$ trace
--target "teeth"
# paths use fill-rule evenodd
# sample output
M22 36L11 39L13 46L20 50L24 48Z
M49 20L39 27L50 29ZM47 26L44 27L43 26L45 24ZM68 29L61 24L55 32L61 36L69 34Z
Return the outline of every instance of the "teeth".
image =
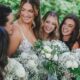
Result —
M67 29L63 29L64 32L68 32L68 30Z
M47 27L46 28L47 30L51 30L51 28Z

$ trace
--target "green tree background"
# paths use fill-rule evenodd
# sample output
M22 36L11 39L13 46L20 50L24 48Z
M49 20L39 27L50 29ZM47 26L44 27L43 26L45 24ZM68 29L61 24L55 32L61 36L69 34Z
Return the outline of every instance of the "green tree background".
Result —
M66 14L73 12L74 13L80 18L80 0L40 0L41 5L40 8L42 17L47 11L52 10L56 11L58 13L60 21L61 21ZM3 4L9 5L12 9L14 14L16 14L19 9L20 0L0 0L0 3Z

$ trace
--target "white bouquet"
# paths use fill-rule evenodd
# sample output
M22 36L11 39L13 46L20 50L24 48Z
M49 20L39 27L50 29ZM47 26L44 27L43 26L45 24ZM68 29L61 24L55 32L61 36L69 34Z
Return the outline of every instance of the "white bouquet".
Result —
M36 79L39 80L37 79L38 77L38 67L39 61L37 55L33 52L35 51L29 51L29 53L24 52L20 53L22 54L18 56L20 57L16 58L23 66L25 70L27 75L27 79L25 80L29 79L28 80L36 80ZM33 78L34 78L34 79L33 79Z
M73 77L77 80L79 80L80 78L80 49L74 49L76 50L72 50L71 52L66 52L60 55L58 60L60 68L61 66L62 68L64 73L68 72L68 74L71 74L65 78L69 78L67 77L72 78Z
M5 68L5 72L3 73L4 77L4 80L15 80L13 79L18 80L25 80L25 74L26 76L25 71L22 65L14 59L12 58L8 58L8 63L6 67Z
M36 42L33 49L38 56L40 61L41 65L43 65L43 69L41 66L41 70L42 68L44 73L46 69L47 74L51 73L49 74L53 75L52 74L54 75L58 69L58 61L59 55L60 55L65 52L68 52L69 50L69 49L63 42L58 40L46 41L40 41L40 40ZM58 72L59 72L59 71L58 70Z

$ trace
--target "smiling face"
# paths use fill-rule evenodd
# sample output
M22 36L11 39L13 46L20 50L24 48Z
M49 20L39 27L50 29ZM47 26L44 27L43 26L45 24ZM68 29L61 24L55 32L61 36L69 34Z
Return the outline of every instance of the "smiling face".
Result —
M61 31L62 29L62 35L65 36L70 36L72 33L75 27L75 23L74 20L70 19L66 19L63 24L62 27Z
M12 23L13 25L13 18L14 20L13 15L11 12L7 17L8 21L6 23L5 27L4 27L10 35L11 34L13 33L13 28Z
M34 18L34 11L32 5L30 3L26 3L22 6L21 10L20 17L23 22L27 24L33 23L32 22Z
M56 16L51 16L49 15L46 19L43 24L43 28L45 33L49 34L55 30L57 26L58 23L57 18Z

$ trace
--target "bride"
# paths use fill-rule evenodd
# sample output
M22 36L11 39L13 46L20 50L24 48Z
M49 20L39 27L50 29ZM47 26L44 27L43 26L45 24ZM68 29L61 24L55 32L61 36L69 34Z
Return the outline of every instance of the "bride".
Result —
M33 0L35 1L31 0L21 0L20 9L17 19L14 23L13 26L14 26L14 30L13 34L10 38L10 42L9 51L8 57L9 55L10 57L14 55L17 55L16 59L23 65L26 71L26 73L32 74L29 76L31 79L31 76L35 76L34 73L37 73L38 70L37 69L38 61L37 63L38 59L36 54L33 54L33 50L31 53L31 48L36 41L38 37L38 35L40 23L39 7L39 0ZM13 54L17 49L18 53L21 53L19 54ZM31 65L30 63L31 61ZM33 66L32 64L33 62ZM33 79L35 80L35 78ZM29 80L31 80L30 78Z

